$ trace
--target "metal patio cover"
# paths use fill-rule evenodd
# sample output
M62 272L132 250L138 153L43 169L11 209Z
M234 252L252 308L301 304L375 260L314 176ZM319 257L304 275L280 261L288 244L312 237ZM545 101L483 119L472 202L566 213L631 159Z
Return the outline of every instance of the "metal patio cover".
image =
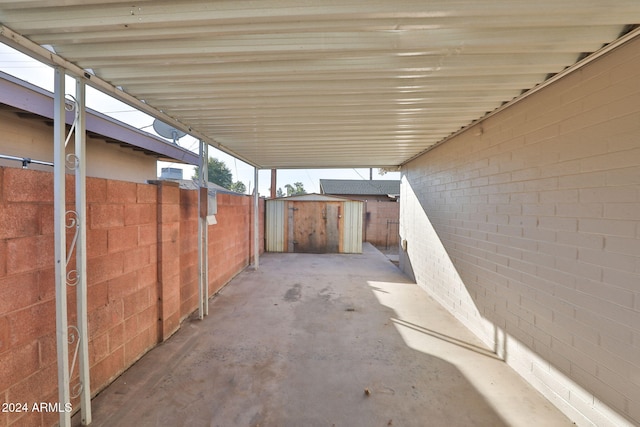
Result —
M639 0L299 0L196 0L144 1L90 0L0 1L1 40L44 61L87 73L90 83L258 167L263 168L356 167L393 167L398 166L587 56L624 35L635 36L634 24L640 23ZM54 50L57 56L51 56L38 45Z

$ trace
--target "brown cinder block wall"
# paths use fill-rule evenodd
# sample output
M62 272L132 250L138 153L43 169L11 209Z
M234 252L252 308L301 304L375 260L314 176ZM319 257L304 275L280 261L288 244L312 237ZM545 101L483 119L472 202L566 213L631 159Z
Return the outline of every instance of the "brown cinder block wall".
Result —
M407 252L402 255L401 265L418 283L498 352L507 362L580 425L640 425L640 43L636 39L475 126L406 165L403 169L400 238L407 240Z
M141 184L97 178L87 178L87 224L89 352L92 394L96 394L159 342L167 338L179 328L180 322L197 308L197 191L182 190L170 183ZM0 402L58 402L55 321L53 206L53 178L52 173L0 167ZM209 258L211 295L249 264L251 227L253 205L251 197L226 195L219 197L218 224L209 227L211 253ZM58 421L58 413L0 413L0 426L23 425L55 425ZM69 324L75 324L75 289L68 286ZM73 177L67 177L67 194L73 194ZM219 242L225 242L225 257L219 256ZM73 209L73 196L67 196L68 209ZM71 386L77 385L77 372L73 372Z
M217 194L218 212L216 216L217 224L208 226L209 276L209 295L212 296L233 277L253 262L253 197L246 196L225 194ZM181 290L181 313L182 319L191 314L197 305L198 293L197 235L198 225L197 192L183 189L180 193L180 234L181 242L180 246ZM259 249L260 253L264 252L264 202L261 198L259 208L260 233L259 240Z
M398 248L398 234L399 206L399 202L377 201L367 201L364 206L366 211L363 223L364 230L363 231L364 240L376 246L394 248Z

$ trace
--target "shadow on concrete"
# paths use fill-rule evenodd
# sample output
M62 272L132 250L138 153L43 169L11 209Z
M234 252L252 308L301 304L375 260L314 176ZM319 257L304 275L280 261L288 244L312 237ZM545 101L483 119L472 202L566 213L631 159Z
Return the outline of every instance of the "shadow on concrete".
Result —
M460 347L494 359L501 360L496 354L496 353L483 346L476 345L442 333L415 324L410 322L399 319L391 319L392 322L398 325L410 328L414 330L431 336Z
M400 303L442 317L435 325L444 325L455 321L446 312L421 305L429 298L373 248L367 245L362 255L266 254L261 260L260 271L247 270L239 275L210 302L210 315L202 321L189 319L170 340L151 351L93 400L95 426L412 426L513 426L512 420L506 421L479 389L477 380L469 381L468 371L487 368L469 356L486 360L507 370L506 364L484 355L479 344L455 333L444 331L391 307ZM463 352L453 363L433 354L432 350L443 354ZM517 410L526 416L529 409L525 403ZM471 361L464 373L459 364L465 360ZM514 399L530 402L529 396Z

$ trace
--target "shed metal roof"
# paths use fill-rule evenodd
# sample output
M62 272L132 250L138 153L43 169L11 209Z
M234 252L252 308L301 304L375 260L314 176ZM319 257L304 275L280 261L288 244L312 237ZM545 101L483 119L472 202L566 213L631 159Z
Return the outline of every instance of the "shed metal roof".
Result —
M330 179L320 179L320 187L322 192L326 194L341 195L400 195L400 180L352 180Z
M85 71L93 85L260 168L359 167L391 167L400 165L566 68L617 39L640 20L640 3L636 0L431 0L314 0L302 2L293 0L231 1L185 0L128 1L112 0L0 0L0 39L49 63L56 63L82 75ZM40 46L51 46L56 55Z

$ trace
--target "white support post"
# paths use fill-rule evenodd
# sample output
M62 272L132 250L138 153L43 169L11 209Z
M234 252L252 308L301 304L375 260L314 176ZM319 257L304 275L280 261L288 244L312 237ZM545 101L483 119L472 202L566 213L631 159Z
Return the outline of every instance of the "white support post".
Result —
M198 309L199 319L203 319L204 316L208 314L208 280L207 273L208 257L207 242L208 229L206 217L208 205L208 196L206 192L208 171L207 166L208 161L207 144L201 140L199 142L199 158L200 162L199 166L198 189L198 254L199 302Z
M204 232L203 233L203 260L202 258L204 289L204 315L209 315L208 308L209 285L208 274L208 224L206 216L202 220ZM202 158L203 164L203 184L207 197L205 201L208 209L208 150L209 146L207 142L201 140L203 154Z
M199 288L199 320L208 314L208 297L209 293L208 278L208 225L207 221L208 199L208 144L201 140L199 143L199 152L200 162L199 169L198 208L199 213L198 222L198 266Z
M79 360L79 367L81 418L82 425L88 425L92 422L91 407L88 336L87 297L86 244L86 220L87 216L86 201L86 121L85 98L86 86L83 80L76 78L77 121L75 131L75 154L76 158L75 183L75 203L78 225L78 230L76 246L76 267L78 280L76 285L77 315L79 342L78 352Z
M204 227L203 222L203 212L205 200L204 201L202 191L204 179L203 142L199 140L199 165L198 188L198 230L197 234L198 238L198 243L197 245L198 251L198 317L201 321L204 316L204 289L203 242Z
M254 177L254 236L253 246L254 250L254 269L258 271L259 265L259 190L258 192L259 184L258 180L259 176L259 171L257 167L255 168Z
M65 71L57 66L54 71L54 213L55 271L56 319L58 390L58 403L63 408L70 403L68 333L67 302L66 251L65 163ZM71 413L61 410L59 416L59 423L61 427L67 427L71 425Z

